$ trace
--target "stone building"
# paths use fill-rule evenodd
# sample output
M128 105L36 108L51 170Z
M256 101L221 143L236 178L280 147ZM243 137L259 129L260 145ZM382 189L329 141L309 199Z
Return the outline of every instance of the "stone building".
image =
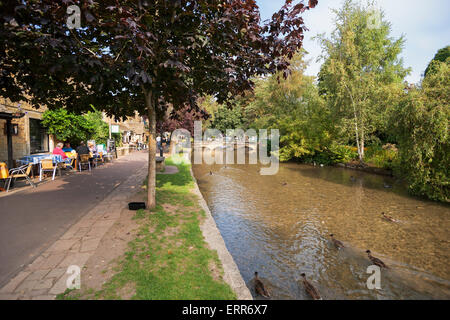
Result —
M26 114L23 117L11 120L13 132L12 138L13 150L13 160L16 160L26 155L53 151L56 141L53 135L48 134L46 129L42 125L42 115L47 109L44 105L37 109L33 107L29 104L24 102L18 103L13 103L8 99L0 97L0 113L12 113L21 112ZM125 121L115 121L104 115L103 120L109 124L118 124L121 132L124 145L137 145L137 143L147 143L148 139L148 131L146 127L145 119L136 112L134 117L130 117ZM8 151L6 129L6 120L0 118L0 162L7 162L8 156Z
M12 103L7 99L0 97L0 112L11 113L21 112L26 114L22 117L17 119L12 119L12 129L13 159L15 160L30 154L53 151L54 145L54 141L52 137L47 134L46 130L42 125L42 115L46 108L41 106L38 110L34 108L29 104L24 102L18 103ZM8 155L6 127L6 120L0 119L0 162L7 162Z
M148 130L146 127L146 123L145 118L139 115L136 111L134 117L129 117L124 121L115 121L108 116L104 115L103 119L106 123L114 125L119 125L120 131L122 134L122 142L125 146L130 144L135 145L138 143L146 144L148 141Z

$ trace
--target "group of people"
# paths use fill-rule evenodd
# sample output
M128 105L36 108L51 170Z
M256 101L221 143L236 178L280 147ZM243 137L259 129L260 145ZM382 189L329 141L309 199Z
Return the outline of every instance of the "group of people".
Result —
M91 154L92 152L93 157L91 158L91 162L94 158L98 158L99 156L96 146L92 143L89 143L87 147L85 143L86 142L82 141L81 141L79 146L75 149L71 147L69 142L64 143L66 144L61 143L61 142L57 144L53 151L53 154L62 156L63 161L67 161L65 160L69 158L68 157L65 152L74 152L77 154L78 160L80 159L80 155L85 154Z

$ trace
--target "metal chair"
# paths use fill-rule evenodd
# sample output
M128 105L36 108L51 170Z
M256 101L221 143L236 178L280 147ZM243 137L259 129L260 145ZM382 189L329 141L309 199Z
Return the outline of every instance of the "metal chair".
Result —
M43 180L42 179L42 173L46 171L51 171L53 172L52 176L52 180L54 180L57 168L58 169L59 169L57 164L54 164L52 159L42 159L40 162L40 176L39 181Z
M89 169L89 171L91 171L90 156L89 154L80 154L80 159L78 163L80 173L82 171L82 167L87 165Z
M6 192L8 192L11 184L11 180L14 179L14 183L17 178L26 178L29 183L34 187L36 187L36 186L33 182L29 176L31 172L32 167L33 163L29 163L29 164L21 166L22 167L14 168L10 169L9 172L7 180L5 182L5 186Z
M69 168L73 170L74 168L75 162L75 158L69 157L71 158L66 158L62 164L63 164L63 168Z
M105 162L103 156L103 152L98 152L97 164L102 163L100 164L104 164Z

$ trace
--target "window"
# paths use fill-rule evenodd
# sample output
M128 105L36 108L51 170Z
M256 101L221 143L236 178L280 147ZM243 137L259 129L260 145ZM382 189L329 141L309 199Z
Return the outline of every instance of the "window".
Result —
M47 133L45 128L41 125L41 120L37 119L33 119L29 118L30 138L30 152L31 154L35 153L48 152L49 148L49 141Z

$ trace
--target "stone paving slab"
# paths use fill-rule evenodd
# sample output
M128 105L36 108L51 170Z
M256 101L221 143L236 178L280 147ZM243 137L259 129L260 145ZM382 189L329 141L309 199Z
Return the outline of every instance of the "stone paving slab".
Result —
M0 289L0 300L18 300L22 299L45 300L54 300L58 294L65 292L67 288L66 282L72 274L67 272L68 266L77 265L81 271L81 280L84 266L98 246L102 238L120 217L121 210L127 207L126 200L139 190L147 174L147 167L143 167L114 189L107 197L70 228L59 239L15 277Z

